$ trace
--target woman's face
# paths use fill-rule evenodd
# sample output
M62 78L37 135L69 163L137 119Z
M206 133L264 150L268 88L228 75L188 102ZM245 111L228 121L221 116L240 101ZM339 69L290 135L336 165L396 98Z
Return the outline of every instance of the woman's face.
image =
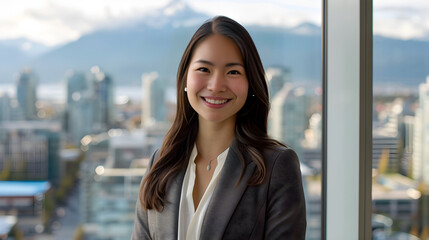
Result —
M192 107L199 115L199 119L212 122L218 122L233 121L235 125L236 114L245 104L248 92L248 82L241 53L235 42L228 38L218 34L214 34L205 39L201 42L195 48L188 67L187 80L187 96Z

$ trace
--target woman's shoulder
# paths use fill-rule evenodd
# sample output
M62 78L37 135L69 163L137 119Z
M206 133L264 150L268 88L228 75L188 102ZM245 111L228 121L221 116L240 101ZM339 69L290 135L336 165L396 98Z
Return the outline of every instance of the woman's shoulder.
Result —
M287 159L298 160L298 157L295 151L291 148L286 146L280 145L276 145L264 149L264 157L268 160L273 160L275 161L280 158L281 159Z
M291 148L286 147L282 146L277 146L271 149L267 149L265 153L266 154L265 161L267 169L267 175L270 188L271 192L279 190L284 188L293 189L298 192L302 190L302 179L299 159L295 151Z
M269 148L266 148L264 152L264 158L268 171L271 167L272 170L280 170L281 172L281 169L289 171L294 170L299 170L300 166L299 159L296 153L292 148L280 145L279 145L274 146Z
M149 160L148 167L148 169L150 169L154 163L159 157L160 151L159 147L158 149L155 150L152 154Z

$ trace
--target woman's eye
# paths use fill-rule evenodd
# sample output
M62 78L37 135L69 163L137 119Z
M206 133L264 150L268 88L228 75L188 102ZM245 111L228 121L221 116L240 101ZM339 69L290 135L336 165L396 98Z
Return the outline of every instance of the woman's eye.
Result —
M209 72L209 69L204 67L201 67L197 69L198 71L205 72Z
M240 72L236 70L232 70L228 72L228 74L237 75L241 74L240 73Z

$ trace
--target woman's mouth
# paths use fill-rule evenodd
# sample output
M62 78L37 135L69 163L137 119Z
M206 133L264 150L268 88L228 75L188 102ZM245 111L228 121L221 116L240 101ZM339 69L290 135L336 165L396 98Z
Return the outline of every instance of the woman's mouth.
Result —
M210 104L219 105L225 104L226 103L232 99L222 98L215 98L201 97L204 101Z

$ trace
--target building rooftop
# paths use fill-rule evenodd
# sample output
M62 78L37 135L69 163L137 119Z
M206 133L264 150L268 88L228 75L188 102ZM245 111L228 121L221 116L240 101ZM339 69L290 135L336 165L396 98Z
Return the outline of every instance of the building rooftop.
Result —
M0 123L0 128L8 130L41 130L60 131L61 129L61 123L59 122L47 121L5 121Z
M73 161L77 159L81 154L81 150L79 149L61 149L60 154L62 160L65 161Z
M129 169L121 168L105 168L102 166L98 166L95 171L96 171L97 175L108 177L131 176L143 176L146 171L146 168L127 168Z
M47 181L0 181L0 197L6 197L29 196L35 196L39 194L44 193L49 190L51 186L49 182Z
M416 183L411 179L396 173L394 174L388 174L378 175L373 177L372 192L372 196L373 200L416 200L420 198L422 194L417 189Z

